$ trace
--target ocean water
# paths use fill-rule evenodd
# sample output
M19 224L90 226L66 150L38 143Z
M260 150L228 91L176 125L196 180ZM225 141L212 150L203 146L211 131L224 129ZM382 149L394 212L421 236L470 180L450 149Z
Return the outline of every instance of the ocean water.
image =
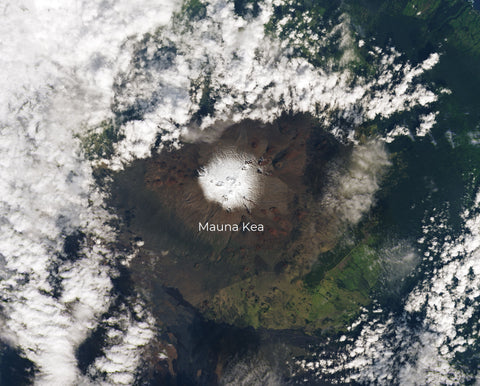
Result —
M335 12L318 28L313 28L308 8L281 16L270 35L263 26L278 15L279 2L264 2L257 8L249 3L239 10L233 2L214 0L188 20L175 15L183 4L173 1L83 1L70 2L8 1L2 5L3 22L0 28L0 55L2 87L0 94L0 273L1 312L0 383L52 385L153 383L155 378L142 373L148 349L166 326L187 343L177 362L179 378L191 383L197 370L187 359L195 357L205 374L196 379L199 384L214 384L216 367L206 359L223 351L228 358L221 383L251 385L355 383L406 384L475 384L479 362L478 318L480 239L480 204L478 180L479 114L475 66L461 58L465 55L446 43L416 48L407 46L417 25L403 26L402 19L386 21L376 37L362 36L357 22L345 12ZM177 298L177 311L156 311L164 320L156 320L130 269L141 249L141 240L124 242L120 231L127 221L110 208L110 176L155 152L177 149L184 143L210 142L227 127L247 119L271 122L285 113L308 113L320 120L337 139L354 147L352 160L346 169L332 170L333 183L325 199L353 227L373 210L383 216L382 285L345 334L329 337L307 337L291 332L241 330L205 321L172 290L158 289L159 308ZM81 142L110 119L120 132L109 157L88 155ZM373 141L366 143L354 135L354 129L373 124L378 128ZM353 63L360 54L368 58L373 74L355 73ZM333 52L336 59L314 66L308 57L318 52ZM306 25L292 27L299 17Z

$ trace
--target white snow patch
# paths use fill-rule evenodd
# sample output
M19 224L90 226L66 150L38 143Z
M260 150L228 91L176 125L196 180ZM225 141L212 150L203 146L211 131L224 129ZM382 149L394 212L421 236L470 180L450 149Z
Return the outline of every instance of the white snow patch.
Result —
M237 152L232 149L215 154L206 166L202 167L199 172L199 176L198 180L206 199L221 204L225 210L231 210L239 208L250 208L254 206L260 195L262 190L259 168L256 158L245 153Z

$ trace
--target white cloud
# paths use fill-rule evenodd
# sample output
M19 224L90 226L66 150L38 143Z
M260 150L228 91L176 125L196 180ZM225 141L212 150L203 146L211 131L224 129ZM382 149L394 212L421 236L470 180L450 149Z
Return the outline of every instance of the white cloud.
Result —
M475 380L475 370L470 371L464 366L455 366L455 355L464 352L469 347L476 348L480 339L476 314L480 305L480 289L478 285L480 252L480 192L473 208L463 212L464 227L463 234L456 238L441 233L447 228L446 214L439 210L432 216L426 219L423 227L424 235L418 242L427 246L423 258L424 262L437 261L435 265L410 293L405 301L403 312L398 315L388 313L377 306L372 313L365 312L351 328L360 327L360 334L347 339L346 350L328 362L325 358L331 358L331 353L318 350L319 361L297 363L306 372L313 366L319 378L334 374L341 377L340 372L347 372L342 381L349 382L371 383L428 384L464 384ZM416 319L414 328L407 322L412 318Z
M79 372L74 351L95 325L100 315L108 309L111 286L109 262L116 258L107 245L116 237L107 222L111 217L105 208L103 195L95 189L90 166L82 157L79 143L74 134L81 132L83 122L97 122L109 115L114 75L125 63L125 48L121 46L130 34L145 32L169 19L174 4L169 2L145 1L132 3L127 1L80 2L40 1L6 1L2 6L2 22L0 26L0 59L2 88L0 92L0 225L2 236L0 240L0 254L5 258L4 279L0 283L5 319L2 324L1 337L21 349L26 357L35 363L38 370L35 383L49 385L78 385ZM65 237L78 229L85 233L88 246L80 244L79 259L72 261L59 259ZM61 282L62 290L52 297L55 285L51 279ZM123 369L128 373L132 366L129 362Z
M407 110L417 105L427 106L437 99L436 95L418 82L419 76L439 62L439 55L435 53L417 66L400 62L402 56L393 49L385 51L379 48L374 52L377 75L371 80L355 77L348 69L336 70L314 67L305 59L291 56L291 42L277 40L265 34L264 23L270 18L272 11L271 4L265 2L258 18L246 20L233 14L233 3L222 0L208 2L207 17L185 25L177 21L140 44L140 48L148 49L134 56L129 68L120 77L125 87L116 94L117 108L121 111L144 101L150 103L143 119L145 126L141 127L144 139L140 144L136 139L130 140L132 127L128 123L124 129L129 137L117 146L118 158L111 163L117 167L125 160L144 156L149 153L157 134L178 142L181 135L190 132L190 137L201 136L191 124L191 119L199 108L204 81L208 80L211 96L215 98L212 116L203 120L200 130L217 125L221 127L245 119L271 121L286 111L312 113L327 124L338 115L351 122L352 128L364 121L380 117L386 118L397 112ZM339 26L342 38L339 46L349 51L353 45L348 19L343 17ZM165 46L175 50L175 55L166 55L154 63L150 59L156 53L161 53ZM197 84L197 90L191 95L193 84ZM353 51L347 55L353 61ZM147 126L151 133L145 131Z
M390 143L394 141L396 137L403 136L407 136L411 138L413 138L408 128L403 126L399 126L397 125L389 132L387 134L385 138L385 142Z
M331 170L330 182L322 202L322 206L335 213L335 217L351 224L357 224L364 214L369 211L374 202L374 196L379 187L380 180L385 170L390 164L387 153L383 144L379 141L373 141L363 145L358 145L354 147L347 164Z
M438 113L439 112L433 112L426 115L421 115L420 118L420 125L417 129L416 132L416 136L419 137L424 137L429 134L430 134L432 128L436 122L436 117Z
M81 134L85 124L91 125L111 116L111 99L117 97L118 106L127 106L138 100L156 101L140 120L129 122L122 128L126 138L117 145L118 158L111 164L118 167L136 157L146 157L158 134L165 140L179 142L180 133L201 135L206 125L237 122L246 118L271 121L286 110L316 113L327 125L333 113L340 113L354 124L379 116L385 117L418 104L425 106L435 100L435 94L415 82L418 76L439 60L434 56L413 69L408 63L393 65L395 53L378 51L379 80L354 79L346 69L338 72L314 67L302 58L289 58L290 48L286 43L264 36L264 25L270 16L272 8L267 4L257 19L247 21L233 15L233 5L220 0L209 2L206 19L196 22L191 31L181 31L181 26L170 24L160 34L162 40L147 39L147 61L166 43L172 43L177 52L171 65L144 67L135 75L130 59L137 40L128 37L141 35L167 22L178 3L167 1L43 1L4 2L0 30L0 60L2 89L0 93L0 226L2 234L0 252L5 258L4 277L0 284L6 318L3 322L1 337L18 346L38 368L37 384L74 385L80 380L74 352L109 306L111 268L108 263L116 258L107 246L116 234L107 224L109 217L101 193L95 190L90 166L83 158L76 134ZM91 367L92 374L104 373L108 382L129 384L137 365L138 351L151 337L150 319L146 316L143 322L127 323L118 331L111 329L105 355ZM370 206L377 178L363 166L366 161L359 148L350 177L338 181L343 197L353 193L366 199L363 204L346 199L345 216L354 220ZM190 98L191 82L203 79L208 72L215 98L214 116L195 133L187 126L201 98ZM81 247L79 260L62 262L58 260L65 236L78 228L86 234L88 244ZM113 86L116 74L126 74L131 81L115 95ZM64 287L58 297L53 297L52 274ZM59 264L58 273L52 273L51 263ZM345 44L350 47L348 31L344 30ZM365 171L365 185L359 176Z
M98 357L88 370L90 377L93 378L96 384L109 385L131 385L134 383L136 371L140 363L140 354L142 349L154 336L154 327L155 321L152 316L143 310L146 306L138 299L130 299L128 303L136 305L135 309L141 310L135 314L135 319L129 310L123 307L106 321L105 324L108 328L108 334L102 356Z

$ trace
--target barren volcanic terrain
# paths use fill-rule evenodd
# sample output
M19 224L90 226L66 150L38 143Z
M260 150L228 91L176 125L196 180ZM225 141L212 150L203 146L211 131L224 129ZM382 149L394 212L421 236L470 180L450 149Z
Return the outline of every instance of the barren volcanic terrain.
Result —
M270 125L249 120L229 127L211 143L188 143L180 149L162 153L137 164L119 176L117 180L117 205L123 208L131 231L145 242L144 249L150 252L143 255L137 269L142 280L160 281L167 287L177 288L185 300L202 311L207 318L243 326L261 326L271 328L304 327L311 321L296 316L285 304L290 301L301 302L302 279L308 272L319 253L328 251L335 245L341 223L331 209L322 206L322 190L328 179L328 167L348 157L349 150L324 131L308 115L284 116ZM199 180L203 167L220 154L249 154L245 164L257 173L255 200L248 205L226 209L222 204L206 197ZM207 231L204 224L214 224L223 229L225 224L238 225L238 230ZM324 327L321 321L316 321L312 329Z

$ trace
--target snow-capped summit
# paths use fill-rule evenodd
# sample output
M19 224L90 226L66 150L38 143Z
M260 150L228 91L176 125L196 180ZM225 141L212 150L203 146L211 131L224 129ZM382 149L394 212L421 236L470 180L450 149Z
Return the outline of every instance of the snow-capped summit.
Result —
M226 210L232 210L240 208L249 208L253 207L260 194L261 188L261 184L260 175L255 157L232 149L216 153L211 159L206 166L202 167L199 172L199 183L206 199L210 201L217 202Z

